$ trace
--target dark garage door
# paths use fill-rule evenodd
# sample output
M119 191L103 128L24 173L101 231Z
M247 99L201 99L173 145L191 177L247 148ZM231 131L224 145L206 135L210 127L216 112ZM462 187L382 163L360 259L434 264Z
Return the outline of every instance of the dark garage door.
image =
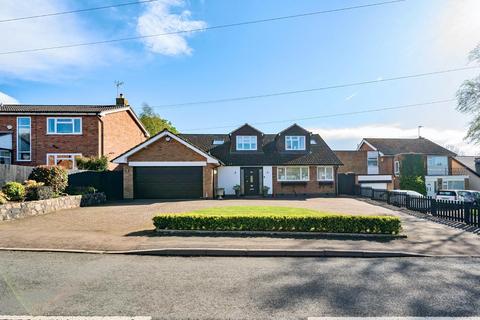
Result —
M176 199L201 198L203 187L202 185L203 175L202 167L134 167L134 198L157 199Z

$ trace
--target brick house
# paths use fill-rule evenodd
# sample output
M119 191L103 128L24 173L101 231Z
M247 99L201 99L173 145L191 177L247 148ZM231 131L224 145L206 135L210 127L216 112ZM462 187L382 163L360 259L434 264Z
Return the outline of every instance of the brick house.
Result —
M311 133L295 124L277 134L265 134L250 125L246 124L228 134L174 134L165 130L118 157L112 161L123 166L124 178L124 198L212 198L217 188L223 188L226 195L235 195L234 187L239 185L241 196L260 196L264 187L268 187L269 195L336 195L336 175L338 168L342 163L319 135Z
M110 160L148 138L148 133L135 114L124 97L120 96L116 101L116 105L23 105L19 104L11 105L6 104L0 105L0 163L34 166L39 165L60 165L70 169L76 169L76 156L107 156ZM116 164L110 163L110 169L116 168Z
M344 164L341 170L345 172L351 171L357 174L357 180L360 185L377 188L400 189L400 177L402 170L402 163L409 155L417 155L421 160L425 175L425 181L428 195L432 196L440 189L464 189L468 187L468 177L463 170L456 170L452 167L452 163L456 154L425 138L422 137L413 139L369 138L364 138L359 145L356 151L348 151L348 153L336 152L337 155ZM363 164L360 168L359 163Z

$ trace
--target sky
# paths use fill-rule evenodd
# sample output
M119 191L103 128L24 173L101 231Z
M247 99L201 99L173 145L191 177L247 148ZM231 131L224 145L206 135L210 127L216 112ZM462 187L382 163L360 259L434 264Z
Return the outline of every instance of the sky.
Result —
M173 104L275 93L367 81L469 66L468 54L480 41L480 0L410 0L377 6L261 23L88 46L12 54L2 52L149 35L182 30L202 29L206 27L376 3L383 0L242 0L159 0L146 3L72 14L0 23L0 102L32 104L114 104L116 93L115 80L125 82L120 89L138 113L145 102L184 133L227 133L244 123L251 123L266 134L278 132L295 122L323 137L332 149L355 149L363 137L386 137L413 138L418 135L418 126L422 126L421 135L443 145L448 145L465 155L479 155L480 147L463 141L470 117L455 110L455 101L401 109L331 117L327 115L453 99L461 83L480 74L480 68L423 77L280 96L216 103L165 107ZM98 7L99 0L0 0L0 20L56 12ZM125 3L130 1L104 0L101 5Z

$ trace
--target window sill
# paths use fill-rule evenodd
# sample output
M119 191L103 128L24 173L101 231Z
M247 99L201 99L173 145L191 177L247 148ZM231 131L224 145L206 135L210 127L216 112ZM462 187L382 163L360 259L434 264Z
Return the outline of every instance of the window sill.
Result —
M321 180L323 181L318 181L319 185L332 185L334 184L334 180Z
M309 182L307 181L279 181L282 186L293 185L305 185Z
M46 135L56 136L60 135L61 136L69 135L69 136L71 135L80 136L84 134L82 133L47 133Z

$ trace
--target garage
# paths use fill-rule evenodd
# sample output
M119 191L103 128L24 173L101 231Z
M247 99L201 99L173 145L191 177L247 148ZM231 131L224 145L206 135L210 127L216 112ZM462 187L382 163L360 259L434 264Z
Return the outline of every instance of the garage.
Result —
M143 167L139 166L134 168L133 174L134 198L145 199L188 199L201 198L203 191L203 174L202 167L197 166L187 167L189 166L174 167Z

